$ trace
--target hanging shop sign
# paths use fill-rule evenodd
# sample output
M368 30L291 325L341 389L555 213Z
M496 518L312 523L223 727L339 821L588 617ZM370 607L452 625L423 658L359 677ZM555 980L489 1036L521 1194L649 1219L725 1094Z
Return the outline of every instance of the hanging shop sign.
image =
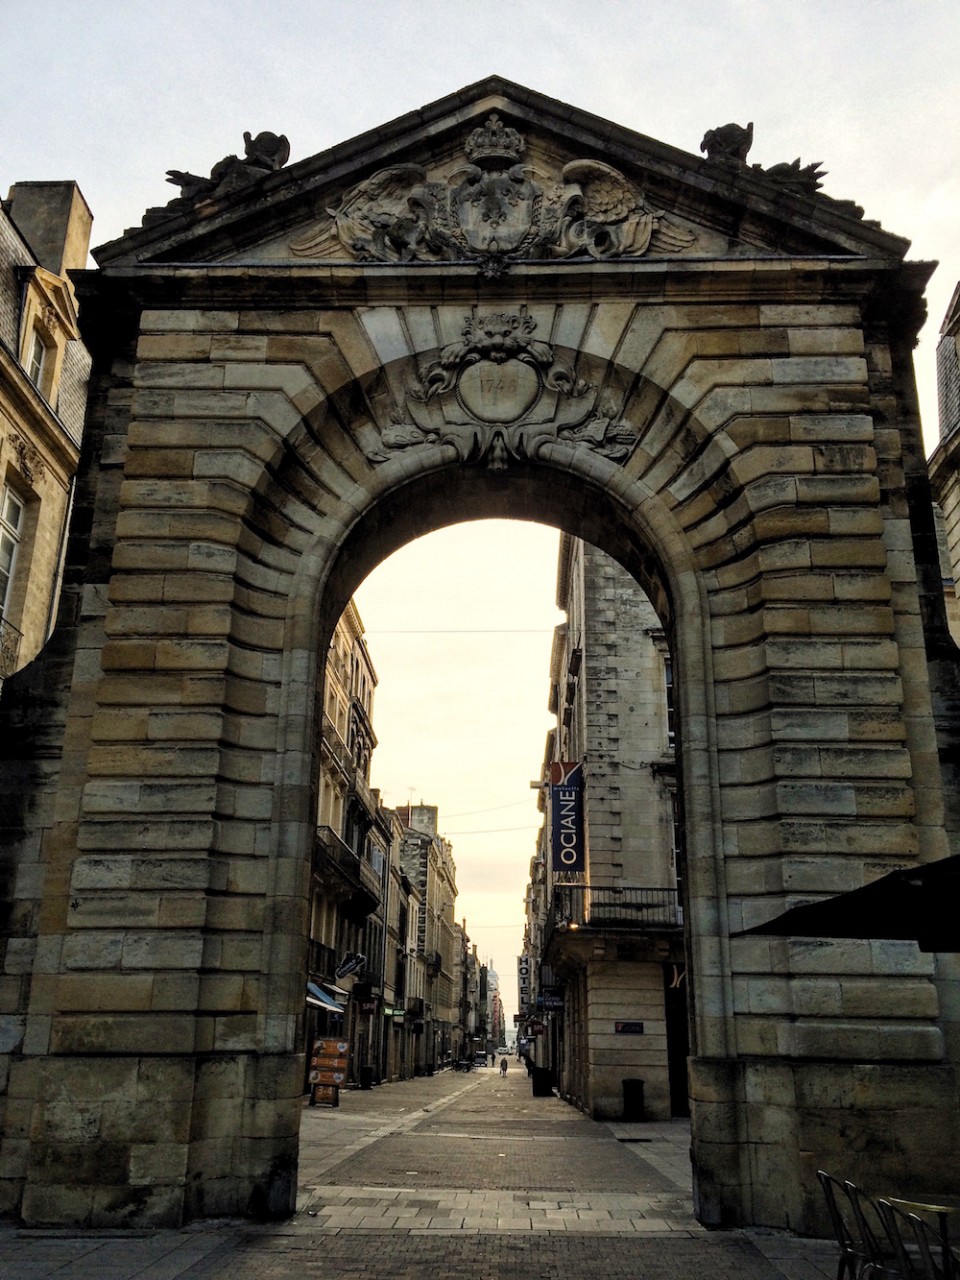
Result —
M547 987L537 994L536 1001L537 1010L552 1011L562 1011L564 1007L564 995L562 989Z
M583 805L583 767L581 762L551 762L550 767L551 797L551 831L552 865L554 873L584 873L586 866L584 840Z

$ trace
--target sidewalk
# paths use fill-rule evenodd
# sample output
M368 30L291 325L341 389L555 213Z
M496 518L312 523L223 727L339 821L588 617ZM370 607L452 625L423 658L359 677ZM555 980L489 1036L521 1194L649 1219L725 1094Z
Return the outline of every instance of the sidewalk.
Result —
M264 1226L234 1221L200 1222L178 1231L76 1233L0 1228L0 1276L5 1280L213 1280L281 1280L320 1276L328 1280L541 1280L561 1275L594 1280L834 1280L836 1246L763 1231L708 1232L694 1220L690 1201L689 1128L685 1122L636 1124L594 1123L555 1097L534 1099L525 1072L513 1069L504 1080L490 1068L464 1075L452 1073L343 1094L339 1109L304 1107L297 1213L287 1222Z

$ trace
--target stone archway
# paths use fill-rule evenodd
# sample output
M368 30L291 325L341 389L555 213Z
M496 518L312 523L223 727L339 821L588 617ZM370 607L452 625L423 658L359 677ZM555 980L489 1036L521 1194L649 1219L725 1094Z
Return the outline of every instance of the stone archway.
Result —
M324 639L352 591L380 559L412 537L457 520L499 514L553 523L608 550L643 583L670 631L677 659L687 841L688 947L695 994L691 1067L696 1187L703 1221L812 1227L817 1164L898 1180L912 1160L948 1184L956 1136L955 1080L933 962L910 945L734 938L798 897L853 887L882 869L949 852L922 616L936 631L939 582L912 389L908 330L925 274L902 264L903 244L829 202L764 188L764 179L696 160L619 130L616 171L603 161L612 128L492 80L337 154L227 190L215 189L101 251L102 269L79 282L96 373L61 625L42 660L4 688L7 774L7 1103L1 1209L32 1223L178 1222L193 1215L289 1213L295 1184L307 858L314 819L315 690ZM397 160L446 166L469 123L497 133L492 164L475 166L492 199L506 179L493 109L521 128L540 168L576 154L561 170L567 187L616 174L633 210L599 232L588 216L569 224L566 257L502 240L428 261L422 222L399 241ZM319 213L337 204L353 257ZM374 205L391 235L365 242ZM637 204L639 185L671 215Z

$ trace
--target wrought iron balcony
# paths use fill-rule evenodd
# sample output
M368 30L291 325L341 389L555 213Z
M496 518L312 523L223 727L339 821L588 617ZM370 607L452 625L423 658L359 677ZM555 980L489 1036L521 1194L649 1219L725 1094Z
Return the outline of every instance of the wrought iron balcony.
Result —
M309 944L308 967L311 976L327 982L333 981L337 963L337 952L331 947L312 939Z
M557 931L586 929L659 933L678 930L683 926L682 910L676 888L598 888L581 885L555 886L546 932L548 937Z
M329 827L317 827L313 859L313 872L322 879L333 873L346 890L352 912L364 915L375 913L382 899L382 886L380 877L371 865L352 849Z
M331 719L324 713L322 719L322 737L323 745L337 762L346 776L352 777L356 769L355 763L352 759L346 744L340 736Z

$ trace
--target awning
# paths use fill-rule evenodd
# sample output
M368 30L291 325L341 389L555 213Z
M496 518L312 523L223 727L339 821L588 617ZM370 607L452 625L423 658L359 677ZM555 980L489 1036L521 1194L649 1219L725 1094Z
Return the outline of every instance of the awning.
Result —
M306 985L306 1004L315 1007L339 1014L343 1014L344 1008L338 1003L320 987L309 981Z
M956 906L960 898L960 856L955 856L888 873L863 887L804 905L791 908L767 922L731 936L736 937L763 935L865 939L913 940L923 952L960 952L960 915Z

